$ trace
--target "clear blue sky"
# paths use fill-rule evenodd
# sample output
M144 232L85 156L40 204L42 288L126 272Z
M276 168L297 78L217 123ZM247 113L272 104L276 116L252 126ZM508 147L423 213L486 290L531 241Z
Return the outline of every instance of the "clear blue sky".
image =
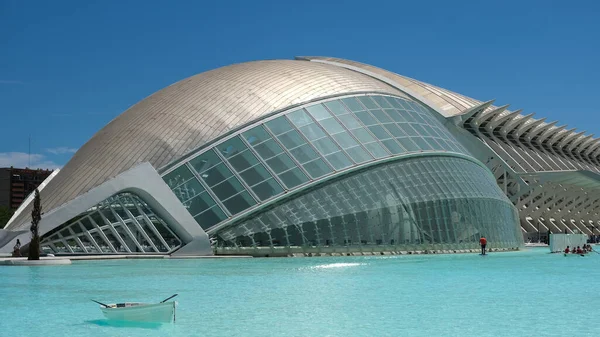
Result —
M169 84L198 73L228 64L261 59L290 59L297 55L324 55L350 59L374 65L482 100L496 99L496 104L511 104L511 108L555 120L600 136L598 97L600 90L600 6L593 1L499 1L495 4L481 1L159 1L37 1L0 0L0 166L27 164L28 134L32 135L32 166L63 166L79 147L109 121L138 101Z

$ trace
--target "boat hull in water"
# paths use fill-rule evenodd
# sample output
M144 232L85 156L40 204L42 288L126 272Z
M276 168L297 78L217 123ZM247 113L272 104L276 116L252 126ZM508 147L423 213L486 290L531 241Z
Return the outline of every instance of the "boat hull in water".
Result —
M579 254L575 253L577 254L569 253L564 253L562 254L566 257L583 257L586 255L584 254Z
M123 321L151 322L162 323L169 323L175 320L175 310L177 301L154 304L136 303L131 303L109 304L108 307L101 307L101 310L106 318L110 320Z

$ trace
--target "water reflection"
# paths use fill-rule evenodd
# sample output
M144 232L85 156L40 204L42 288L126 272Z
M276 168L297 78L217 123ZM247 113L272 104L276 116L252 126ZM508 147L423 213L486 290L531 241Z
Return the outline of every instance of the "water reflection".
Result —
M366 265L365 263L330 263L332 264L317 265L319 266L310 267L313 269L323 269L340 268L353 267L357 266Z
M84 323L105 327L126 328L140 328L145 329L158 330L162 325L162 323L146 322L122 321L111 320L103 319L99 319L97 320L89 320Z

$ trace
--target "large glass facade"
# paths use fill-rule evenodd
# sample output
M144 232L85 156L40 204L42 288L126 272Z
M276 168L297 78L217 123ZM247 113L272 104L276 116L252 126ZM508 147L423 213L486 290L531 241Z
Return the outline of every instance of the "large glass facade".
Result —
M517 213L513 205L496 185L493 176L483 167L467 159L444 156L427 156L407 159L386 164L336 180L252 217L244 222L220 229L215 234L221 247L304 247L315 248L346 247L391 246L401 250L436 249L471 249L477 247L480 235L485 235L492 248L503 248L518 247L522 244Z
M41 245L44 251L63 254L129 254L133 253L144 254L167 254L180 247L182 243L178 237L171 231L163 220L153 212L149 206L139 197L131 193L126 192L110 197L68 223L47 234L42 238Z
M260 205L301 186L359 165L391 157L418 152L450 152L469 154L466 150L428 110L420 104L403 98L373 94L343 97L332 99L283 112L216 144L165 174L163 178L202 228L206 230L242 212Z

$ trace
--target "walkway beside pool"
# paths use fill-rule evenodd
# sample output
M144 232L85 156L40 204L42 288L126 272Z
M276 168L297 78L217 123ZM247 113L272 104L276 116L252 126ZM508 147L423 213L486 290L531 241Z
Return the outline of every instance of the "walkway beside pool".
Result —
M40 261L59 260L69 260L73 261L80 260L109 260L132 259L200 259L243 258L253 258L250 256L237 255L219 256L180 256L158 255L143 255L89 255L67 256L41 257ZM23 261L27 260L27 257L15 257L5 256L0 258L0 265L14 265L13 261Z

